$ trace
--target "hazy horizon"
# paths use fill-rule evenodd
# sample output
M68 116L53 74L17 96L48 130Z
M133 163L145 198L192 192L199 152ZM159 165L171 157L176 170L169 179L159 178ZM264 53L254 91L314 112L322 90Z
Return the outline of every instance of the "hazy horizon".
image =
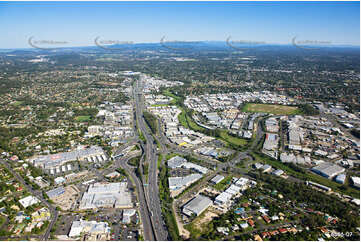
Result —
M98 37L103 40L112 41L142 43L159 43L164 36L166 41L226 41L231 35L232 41L261 41L267 44L292 44L292 39L296 36L298 41L319 42L327 42L333 45L345 45L360 46L360 25L359 2L0 2L0 22L1 30L0 49L7 49L31 48L28 42L31 37L37 41L44 41L67 42L61 47L79 47L94 46L94 39Z

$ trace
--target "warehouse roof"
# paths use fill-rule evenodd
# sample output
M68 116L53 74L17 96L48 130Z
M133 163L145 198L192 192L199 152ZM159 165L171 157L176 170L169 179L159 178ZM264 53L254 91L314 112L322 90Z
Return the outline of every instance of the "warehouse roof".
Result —
M56 188L47 192L46 193L51 200L54 196L55 197L59 196L65 192L64 186L63 188L62 186L57 188Z
M224 178L224 176L220 175L216 175L216 176L212 178L211 182L217 184L223 180Z
M332 177L345 171L345 169L344 168L332 163L328 162L325 162L317 166L312 168L312 170L323 175L327 177Z
M189 202L184 206L183 211L185 214L190 215L193 213L197 215L201 214L201 213L211 205L213 204L212 200L205 196L199 195L198 195Z
M177 168L182 166L183 164L183 163L187 162L187 160L179 156L175 156L168 160L168 162L167 162L169 167L172 168Z
M91 156L102 154L104 154L104 152L102 148L98 146L91 146L90 148L75 150L70 152L66 152L49 155L41 156L35 157L37 158L32 159L33 164L36 166L44 166L44 168L50 168L52 167L61 165L67 162L72 161L86 157Z

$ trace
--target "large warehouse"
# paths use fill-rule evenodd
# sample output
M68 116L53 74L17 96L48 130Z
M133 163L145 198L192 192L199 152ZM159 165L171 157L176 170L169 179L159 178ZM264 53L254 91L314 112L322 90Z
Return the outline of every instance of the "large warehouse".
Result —
M79 160L85 160L89 162L103 162L107 160L107 158L102 148L98 146L91 146L90 148L80 149L75 150L70 152L66 152L36 157L30 160L34 166L39 167L45 170L56 169L56 168L60 169L60 165L61 166L68 162Z
M312 172L313 171L318 174L328 178L331 179L335 176L345 171L345 168L339 166L335 164L328 162L324 162L319 165L312 168Z
M127 185L126 181L121 183L96 183L90 185L87 192L85 192L80 203L79 208L81 210L85 209L104 208L132 208L133 206L131 199L131 194L127 189Z
M211 205L213 204L212 200L205 196L199 195L198 195L186 204L183 208L183 213L189 216L191 216L194 214L198 216L204 211Z

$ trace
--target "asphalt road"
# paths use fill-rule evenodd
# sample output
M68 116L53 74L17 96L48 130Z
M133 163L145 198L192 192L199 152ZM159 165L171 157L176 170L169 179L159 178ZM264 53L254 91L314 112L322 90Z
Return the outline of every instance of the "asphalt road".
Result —
M130 175L133 182L137 189L140 208L141 219L143 224L144 235L144 239L147 240L155 240L153 227L151 223L150 216L144 192L144 187L142 183L136 175L133 169L130 165L127 164L128 160L132 158L131 156L126 158L124 157L118 158L114 161L121 167Z
M134 91L134 97L136 109L136 114L137 126L141 131L146 141L145 148L145 162L149 163L148 178L148 183L143 184L146 200L150 214L150 217L155 235L155 239L164 241L168 239L168 232L166 229L165 224L162 217L161 205L159 197L159 194L157 178L158 173L157 164L157 158L156 154L157 150L153 137L146 126L145 121L143 117L143 104L142 95L143 83L145 76L141 75L135 86Z

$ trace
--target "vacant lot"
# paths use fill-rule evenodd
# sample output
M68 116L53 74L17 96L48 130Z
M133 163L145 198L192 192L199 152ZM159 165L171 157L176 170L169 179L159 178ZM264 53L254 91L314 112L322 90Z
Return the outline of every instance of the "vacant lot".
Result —
M292 106L288 106L272 104L261 104L249 103L245 105L242 110L244 112L258 112L269 113L277 115L292 115L297 114L301 111L297 108L299 107Z
M247 140L236 137L230 135L225 131L221 131L220 136L221 138L227 142L228 142L236 146L242 146L247 144Z
M79 116L75 117L75 120L81 122L83 122L90 121L91 117L89 116Z
M213 212L208 209L209 210L207 210L197 218L193 221L193 223L199 230L203 231L204 227L205 229L206 227L205 225L209 223L213 218L218 217L218 214L217 214Z

